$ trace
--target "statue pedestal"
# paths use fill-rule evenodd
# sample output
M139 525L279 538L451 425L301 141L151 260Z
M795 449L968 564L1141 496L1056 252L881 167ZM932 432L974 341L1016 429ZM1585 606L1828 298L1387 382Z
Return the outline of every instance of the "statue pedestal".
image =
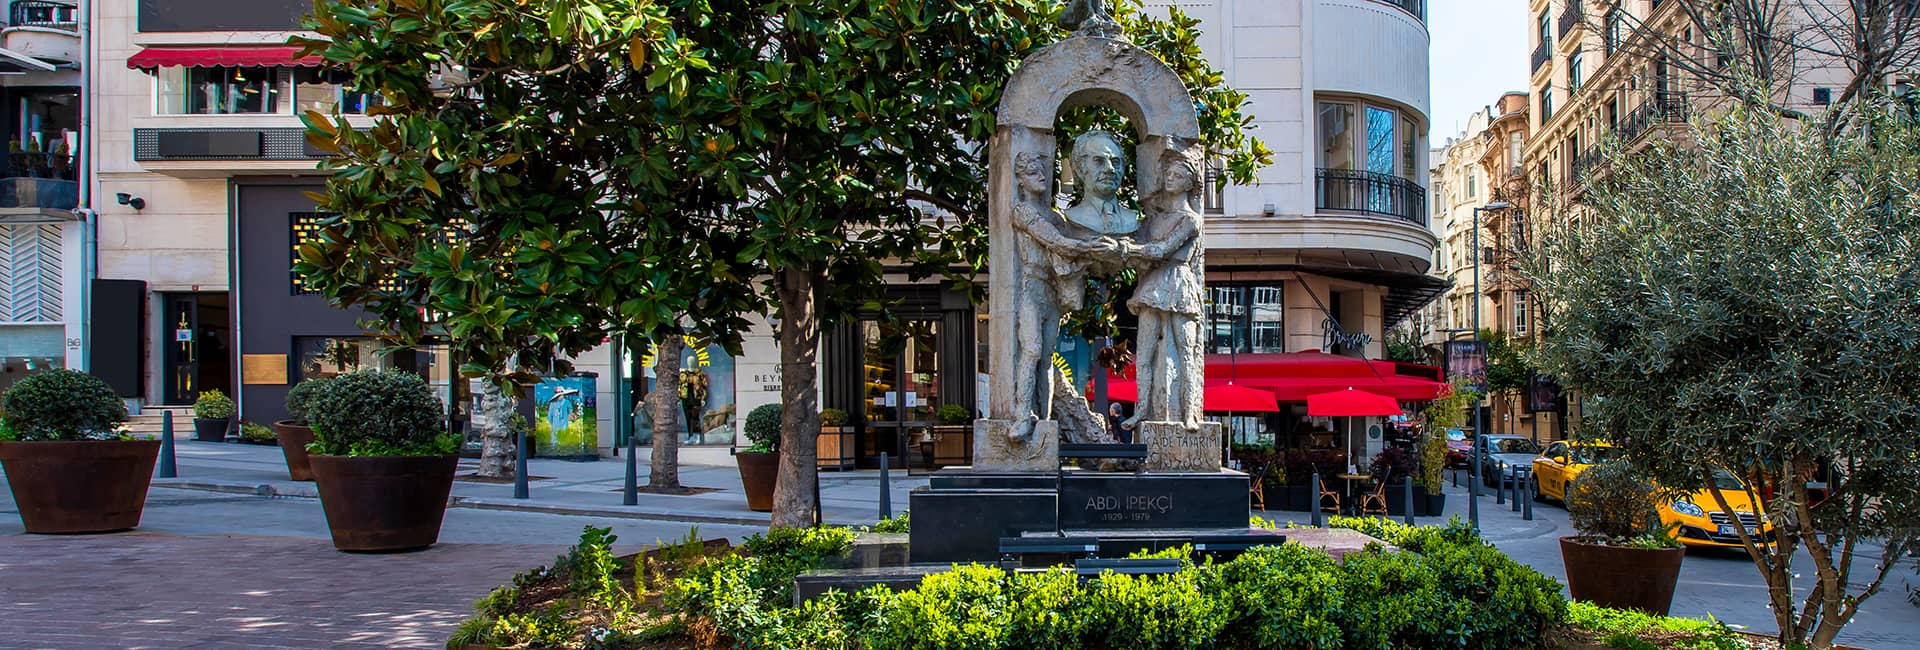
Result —
M1147 445L1148 453L1143 469L1154 472L1202 472L1213 473L1221 470L1223 427L1218 423L1204 421L1197 430L1191 430L1181 423L1158 421L1139 422L1136 432L1136 440Z
M1015 430L1016 422L1010 420L980 419L975 421L973 468L978 471L997 472L1043 472L1050 475L1060 467L1058 457L1060 426L1057 421L1042 421L1035 423L1030 437L1017 442L1008 435Z

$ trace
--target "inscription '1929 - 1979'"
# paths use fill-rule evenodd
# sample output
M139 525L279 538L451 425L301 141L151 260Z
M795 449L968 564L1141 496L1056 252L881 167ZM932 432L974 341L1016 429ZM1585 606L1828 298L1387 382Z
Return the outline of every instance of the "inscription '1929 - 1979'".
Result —
M1100 521L1152 521L1154 514L1166 514L1173 509L1172 495L1128 495L1126 496L1092 496L1087 498L1085 510L1096 513Z

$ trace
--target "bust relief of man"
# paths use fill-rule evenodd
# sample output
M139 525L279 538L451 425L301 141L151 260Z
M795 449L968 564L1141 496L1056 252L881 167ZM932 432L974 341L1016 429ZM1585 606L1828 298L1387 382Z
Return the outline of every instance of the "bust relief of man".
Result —
M1066 210L1066 220L1089 230L1108 236L1128 235L1136 231L1140 223L1140 214L1127 208L1117 195L1127 170L1125 152L1118 137L1106 131L1091 131L1075 139L1071 157L1075 181L1082 189L1081 199Z

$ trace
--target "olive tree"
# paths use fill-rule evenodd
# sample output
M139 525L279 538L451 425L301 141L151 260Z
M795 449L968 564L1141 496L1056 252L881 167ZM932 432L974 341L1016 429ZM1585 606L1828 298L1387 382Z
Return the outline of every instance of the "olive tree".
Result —
M1826 648L1915 543L1915 519L1920 516L1920 381L1920 235L1920 136L1881 99L1853 111L1865 128L1833 129L1801 124L1766 108L1737 107L1710 124L1695 124L1689 142L1609 155L1606 172L1571 200L1581 217L1548 231L1544 253L1526 271L1555 317L1534 351L1537 362L1585 399L1583 429L1619 444L1663 489L1696 490L1711 486L1715 470L1740 477L1760 516L1775 527L1771 539L1741 528L1741 543L1764 578L1782 644ZM1811 558L1810 580L1799 580L1798 550ZM1716 490L1708 510L1734 511ZM1809 590L1796 602L1795 586Z

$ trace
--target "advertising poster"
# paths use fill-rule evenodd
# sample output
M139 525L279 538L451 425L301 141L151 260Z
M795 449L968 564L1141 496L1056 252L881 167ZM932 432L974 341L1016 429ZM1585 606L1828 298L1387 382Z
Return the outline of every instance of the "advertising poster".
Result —
M733 444L737 416L735 387L736 379L735 359L718 345L703 346L688 336L681 363L683 377L682 402L677 419L685 433L681 441L682 445L728 446ZM654 384L653 361L656 346L642 358L645 385L635 405L634 432L637 446L651 446L653 434L650 406L645 402L645 396L651 393ZM698 421L692 426L686 426L691 418ZM687 390L697 385L697 390Z
M1456 340L1447 342L1445 347L1446 375L1449 380L1464 379L1468 385L1483 392L1487 383L1486 374L1487 351L1486 342L1473 340Z
M534 447L537 457L558 458L597 458L597 378L589 373L581 376L545 379L534 388Z
M1560 397L1561 389L1550 375L1536 375L1531 376L1528 386L1527 395L1527 411L1535 413L1556 411Z

